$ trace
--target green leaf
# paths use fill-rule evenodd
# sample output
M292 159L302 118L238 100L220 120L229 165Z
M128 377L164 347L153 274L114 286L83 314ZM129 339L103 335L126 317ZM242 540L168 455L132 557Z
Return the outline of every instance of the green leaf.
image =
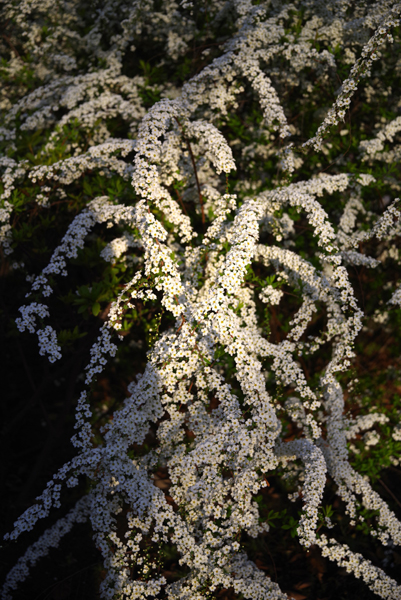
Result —
M92 314L95 316L97 316L99 313L101 309L100 304L97 302L95 302L92 306Z

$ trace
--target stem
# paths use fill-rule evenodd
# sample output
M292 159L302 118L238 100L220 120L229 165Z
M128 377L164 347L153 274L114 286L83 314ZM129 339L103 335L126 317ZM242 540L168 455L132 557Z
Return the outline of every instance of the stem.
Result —
M182 126L180 122L176 116L175 118L181 130L183 138L187 146L190 156L194 172L195 179L198 192L201 209L202 220L202 224L205 225L204 205L199 182L195 160L190 143L185 134Z
M401 503L393 493L382 480L383 479L379 479L379 482L383 487L391 496L396 503L401 507Z
M188 216L188 213L185 207L183 202L182 197L178 190L176 189L175 191L181 206L183 210L184 214Z

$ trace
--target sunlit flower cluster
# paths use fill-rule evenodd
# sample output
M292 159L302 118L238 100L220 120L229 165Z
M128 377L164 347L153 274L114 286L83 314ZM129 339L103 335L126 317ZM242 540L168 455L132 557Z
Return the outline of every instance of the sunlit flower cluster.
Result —
M301 474L293 500L302 499L302 513L297 528L298 540L306 548L316 544L328 558L364 580L377 595L389 600L401 598L401 587L372 563L319 531L319 511L329 475L353 523L359 519L358 506L378 511L377 524L370 533L384 544L401 544L401 524L370 484L350 466L348 443L363 431L367 447L381 443L373 427L389 420L377 412L353 419L344 416L344 396L338 375L350 367L363 317L347 266L379 267L380 258L361 251L362 242L379 240L387 250L401 233L401 215L395 193L379 216L367 210L361 194L375 179L370 174L320 173L305 179L255 186L250 177L229 189L229 175L259 154L261 140L276 140L268 149L285 177L298 172L307 147L320 151L330 126L344 119L354 94L399 22L400 4L372 5L360 17L348 18L341 2L326 11L320 2L256 3L247 0L217 1L209 16L217 29L226 18L233 28L217 55L179 88L172 84L147 89L161 97L148 109L144 100L145 77L122 75L121 56L152 35L163 42L167 61L181 61L196 30L196 3L169 1L154 15L152 1L106 2L85 35L77 33L78 1L60 30L53 28L45 44L39 44L35 10L57 20L60 3L23 0L17 13L13 2L6 2L6 11L22 29L40 84L12 106L1 100L7 114L0 136L11 141L18 118L23 131L51 128L40 165L0 158L3 177L0 238L5 256L12 252L12 194L23 180L42 187L36 201L39 210L45 210L53 188L61 199L90 172L121 177L131 197L128 204L108 195L91 197L84 209L76 215L42 272L29 278L31 289L16 321L19 332L37 333L40 353L53 363L63 358L52 321L50 300L59 276L68 278L69 261L76 259L92 233L117 229L117 234L99 252L101 260L112 264L126 256L135 272L103 313L104 321L89 353L84 386L76 407L75 457L57 472L35 504L21 515L6 539L15 539L60 505L61 487L76 487L84 475L92 481L91 490L29 549L7 576L1 598L9 600L18 583L26 579L30 568L78 522L89 519L107 571L101 586L102 598L141 599L165 594L170 600L199 600L222 586L253 600L284 600L288 596L246 556L240 541L243 531L253 538L269 533L269 523L261 520L256 496L268 485L269 472L286 473L293 467ZM123 315L139 301L158 303L158 309L172 315L174 324L160 332L148 352L145 371L127 386L129 394L102 430L102 443L93 441L90 385L119 351ZM314 136L302 145L278 147L293 134L277 82L287 81L311 95L307 69L317 68L314 76L325 79L336 64L333 53L312 48L311 40L319 28L332 45L353 42L347 56L354 65ZM260 116L257 133L260 145L225 139L224 126L247 89ZM169 585L154 562L146 562L141 540L146 537L154 544L174 543L189 574ZM274 344L260 318L261 310L279 310L289 294L300 300L282 340ZM63 128L76 119L84 130L94 133L87 148L76 147L68 159L44 160L62 138ZM362 142L359 149L371 160L395 139L401 128L399 117L380 129L376 137ZM331 357L314 384L299 360L329 346ZM317 251L312 256L299 252L295 242L297 216L301 215ZM118 117L128 124L128 139L109 137L106 120ZM298 34L287 33L284 23L304 4L306 19ZM170 485L167 494L155 484L155 473L160 466L167 468ZM132 458L132 448L141 447L153 427L157 446ZM91 57L92 69L82 74L72 48ZM286 440L281 415L298 427L297 439ZM260 284L250 276L254 266L276 275ZM325 314L324 326L310 336L308 328L319 310ZM292 396L273 395L265 383L270 377ZM278 56L289 72L269 73L269 63ZM336 219L327 207L333 196L342 198ZM388 307L401 305L400 286L393 291ZM365 33L373 26L374 36L357 38L358 26ZM6 68L16 75L21 67L17 60ZM116 520L124 518L124 534L119 533Z

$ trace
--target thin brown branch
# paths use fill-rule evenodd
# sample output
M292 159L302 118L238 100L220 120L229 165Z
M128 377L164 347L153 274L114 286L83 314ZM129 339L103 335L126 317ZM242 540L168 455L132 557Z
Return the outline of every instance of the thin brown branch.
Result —
M185 134L182 126L180 122L176 116L175 118L181 130L183 138L187 146L190 156L194 172L195 179L198 192L201 209L202 220L202 224L205 225L205 220L204 205L203 198L201 192L199 180L195 160L190 143Z
M389 494L397 504L401 507L401 503L398 499L394 494L380 478L379 481L379 482L382 486Z
M177 189L175 190L180 204L182 208L184 213L188 216L188 213L183 202L182 197L178 190Z

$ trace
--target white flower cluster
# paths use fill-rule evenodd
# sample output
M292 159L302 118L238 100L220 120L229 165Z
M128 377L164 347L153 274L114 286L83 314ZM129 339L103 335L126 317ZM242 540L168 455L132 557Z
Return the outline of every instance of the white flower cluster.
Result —
M400 596L401 590L401 586L399 586L378 567L374 566L369 560L364 559L362 555L356 553L352 553L346 545L342 545L332 538L329 539L323 534L317 543L322 550L322 556L327 557L331 560L337 562L338 565L345 568L348 573L354 573L356 577L361 578L370 588L374 592L382 598L390 600L397 600Z
M380 56L379 47L384 44L386 40L392 41L392 37L390 33L391 29L398 26L400 22L399 16L400 12L400 5L397 4L391 8L390 13L377 30L374 35L363 48L361 58L357 60L350 72L350 77L343 82L340 89L338 97L333 106L329 111L323 122L319 127L315 136L304 143L304 147L312 145L316 151L321 149L324 135L331 126L338 124L340 120L344 120L347 111L351 103L351 99L358 87L358 84L362 78L369 77L371 70L374 61L379 59Z
M91 348L84 385L89 386L118 351L124 313L140 302L154 301L176 321L160 333L148 353L145 370L128 388L129 394L102 431L102 443L94 443L89 392L82 391L76 409L75 457L57 472L35 504L23 513L5 539L15 539L60 505L61 486L75 487L82 475L91 478L92 488L67 516L47 531L7 576L1 599L9 600L18 582L25 579L29 570L75 523L89 518L108 573L101 585L102 598L140 599L164 594L171 600L199 600L222 586L253 600L284 600L287 595L244 554L239 540L243 531L251 537L269 533L269 524L263 521L255 498L267 484L268 473L302 465L302 484L292 499L302 496L303 510L296 533L304 548L317 543L323 554L363 579L375 593L389 600L400 598L400 587L369 561L318 531L319 511L329 474L353 523L358 519L358 506L378 511L377 525L370 533L384 543L401 544L401 524L386 504L349 462L347 442L363 431L366 447L381 443L372 426L388 422L388 417L375 413L347 420L338 374L350 367L363 317L346 266L379 267L380 259L363 254L362 243L376 237L386 249L400 233L400 215L394 199L378 219L364 207L361 188L375 182L373 175L344 173L322 174L284 184L241 181L231 194L227 176L240 165L248 167L261 141L270 140L269 157L283 155L278 144L294 133L279 96L284 84L296 83L308 96L314 88L302 68L313 69L324 81L335 62L332 52L313 50L311 41L322 28L322 38L335 45L346 38L347 30L364 48L316 135L304 144L319 150L328 127L342 119L361 78L368 75L381 47L399 21L400 5L389 7L385 15L378 7L348 23L341 3L334 4L331 18L320 2L294 2L306 10L306 20L299 35L285 33L299 21L292 4L253 3L249 0L217 1L210 17L215 27L231 14L234 33L220 43L222 51L179 89L167 85L147 90L162 96L147 112L142 101L147 78L122 75L122 55L154 27L157 43L164 43L166 66L184 54L196 30L197 3L169 1L154 15L152 1L106 3L89 32L82 37L73 27L80 14L74 9L63 27L51 29L46 44L39 43L34 11L49 10L49 20L56 19L58 3L21 1L18 15L11 0L6 2L6 13L23 29L26 48L32 51L35 76L44 83L7 109L6 124L10 128L22 114L22 131L53 127L42 156L56 148L64 129L75 118L93 137L85 150L77 147L71 157L32 166L2 157L3 179L0 238L5 255L11 252L12 193L22 181L41 186L41 193L35 196L39 211L51 204L52 184L67 197L70 184L79 185L90 170L109 179L118 174L130 192L130 204L108 196L95 196L73 220L42 273L29 279L35 300L19 309L18 330L38 334L39 352L53 362L62 357L55 330L42 322L53 315L39 297L50 298L56 276L68 277L68 260L76 258L90 232L115 227L119 233L100 251L100 258L112 263L129 253L134 274L120 289ZM223 132L241 96L257 108L260 129L249 127L253 141L236 161L236 140L229 144ZM142 539L154 544L173 543L190 574L169 585L154 562L147 562ZM281 341L270 342L260 320L260 302L266 311L278 311L289 296L299 301ZM301 361L325 346L331 355L314 384ZM130 139L110 138L106 121L120 117L128 124ZM299 253L296 244L298 214L316 252ZM295 156L295 146L287 145L282 166L290 176L304 163ZM70 46L76 43L78 51L92 56L91 72L81 75ZM156 446L132 458L132 449L143 445L152 427L156 434ZM161 465L169 472L168 494L156 485L155 473ZM278 286L252 278L253 269L276 274ZM281 417L297 426L297 439L287 441L281 422ZM357 38L357 22L377 31L369 41ZM324 310L324 324L309 334L314 315ZM268 377L292 396L268 392ZM284 74L271 66L277 58L290 63ZM332 216L330 195L335 195L343 209ZM396 121L383 134L390 142L399 129ZM390 304L401 304L400 287L391 296ZM368 231L361 226L359 215L366 217ZM109 19L119 33L109 34ZM124 529L117 526L117 519L125 519Z
M389 123L379 132L375 138L368 140L362 140L359 146L362 151L372 158L374 157L384 149L384 143L386 140L392 142L394 141L394 137L401 129L401 117L397 117Z
M259 295L260 298L263 302L268 303L275 305L279 304L281 299L284 294L281 290L275 288L271 285L267 285L262 291Z
M11 597L11 592L17 588L19 583L23 581L28 577L30 568L34 566L39 559L47 555L50 549L58 547L60 540L71 530L75 523L83 523L87 521L90 508L90 498L85 496L78 501L73 509L68 512L66 516L60 519L37 540L18 561L11 571L7 575L2 592L4 598Z

